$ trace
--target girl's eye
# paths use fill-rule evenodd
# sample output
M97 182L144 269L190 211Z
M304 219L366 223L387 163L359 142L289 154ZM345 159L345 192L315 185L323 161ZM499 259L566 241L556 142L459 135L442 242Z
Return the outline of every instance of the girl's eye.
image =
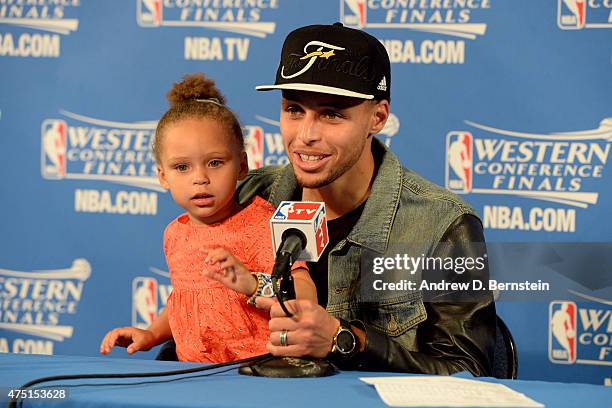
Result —
M188 170L188 165L184 164L177 164L175 167L176 170L180 172L184 172Z
M209 163L209 167L219 167L222 163L222 161L218 160L211 160Z

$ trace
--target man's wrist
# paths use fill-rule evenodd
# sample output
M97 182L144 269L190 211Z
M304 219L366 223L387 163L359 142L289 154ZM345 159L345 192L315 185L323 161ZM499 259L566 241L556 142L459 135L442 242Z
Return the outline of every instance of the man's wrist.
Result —
M334 321L334 329L331 336L331 341L329 351L329 353L332 353L334 348L334 341L337 333L341 325L341 323L339 319L334 317L332 317Z
M352 330L355 335L357 339L358 347L358 352L362 352L365 350L366 340L366 332L359 328L351 324Z
M339 324L332 340L332 347L330 355L332 359L340 362L348 360L358 353L361 349L359 338L355 333L354 329L348 321L341 319L336 319Z

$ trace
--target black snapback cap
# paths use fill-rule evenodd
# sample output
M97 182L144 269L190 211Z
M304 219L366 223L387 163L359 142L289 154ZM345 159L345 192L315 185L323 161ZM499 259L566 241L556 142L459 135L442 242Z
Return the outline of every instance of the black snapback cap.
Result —
M345 27L340 22L332 25L312 25L297 29L288 34L282 48L281 57L274 85L256 86L257 90L264 91L278 89L298 90L345 96L365 99L390 100L390 62L386 50L380 41L371 35L363 31Z

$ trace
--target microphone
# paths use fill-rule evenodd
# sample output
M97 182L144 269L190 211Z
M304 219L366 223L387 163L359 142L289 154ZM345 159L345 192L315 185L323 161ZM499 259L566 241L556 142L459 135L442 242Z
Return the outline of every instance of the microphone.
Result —
M327 230L325 207L324 202L304 202L282 201L270 221L273 246L276 252L275 262L272 274L273 285L276 289L276 282L282 278L280 289L277 294L281 307L287 316L291 316L290 312L285 308L284 301L295 298L295 292L292 277L290 273L290 267L297 260L317 262L329 241Z
M289 253L293 260L317 262L329 241L326 218L325 206L323 202L282 201L270 221L273 247L277 254L282 253Z
M294 228L290 228L284 231L283 231L280 245L277 251L277 256L280 254L286 254L290 256L292 260L297 260L298 257L305 248L308 241L306 237L303 232Z
M285 306L283 301L295 299L295 289L289 267L296 261L318 261L329 242L324 202L310 202L282 201L270 220L273 247L276 252L275 262L272 274L272 283L280 305L287 316L292 316ZM272 377L320 377L334 374L336 370L330 363L324 360L303 358L275 358L259 363L240 366L239 373L245 375ZM282 278L279 291L277 281Z

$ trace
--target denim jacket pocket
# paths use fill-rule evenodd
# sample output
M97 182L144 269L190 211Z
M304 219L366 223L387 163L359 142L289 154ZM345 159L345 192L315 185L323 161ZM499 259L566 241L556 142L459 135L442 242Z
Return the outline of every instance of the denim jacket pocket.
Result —
M421 296L411 295L406 295L373 304L363 305L363 321L381 332L394 337L400 336L408 330L426 319L426 311Z

